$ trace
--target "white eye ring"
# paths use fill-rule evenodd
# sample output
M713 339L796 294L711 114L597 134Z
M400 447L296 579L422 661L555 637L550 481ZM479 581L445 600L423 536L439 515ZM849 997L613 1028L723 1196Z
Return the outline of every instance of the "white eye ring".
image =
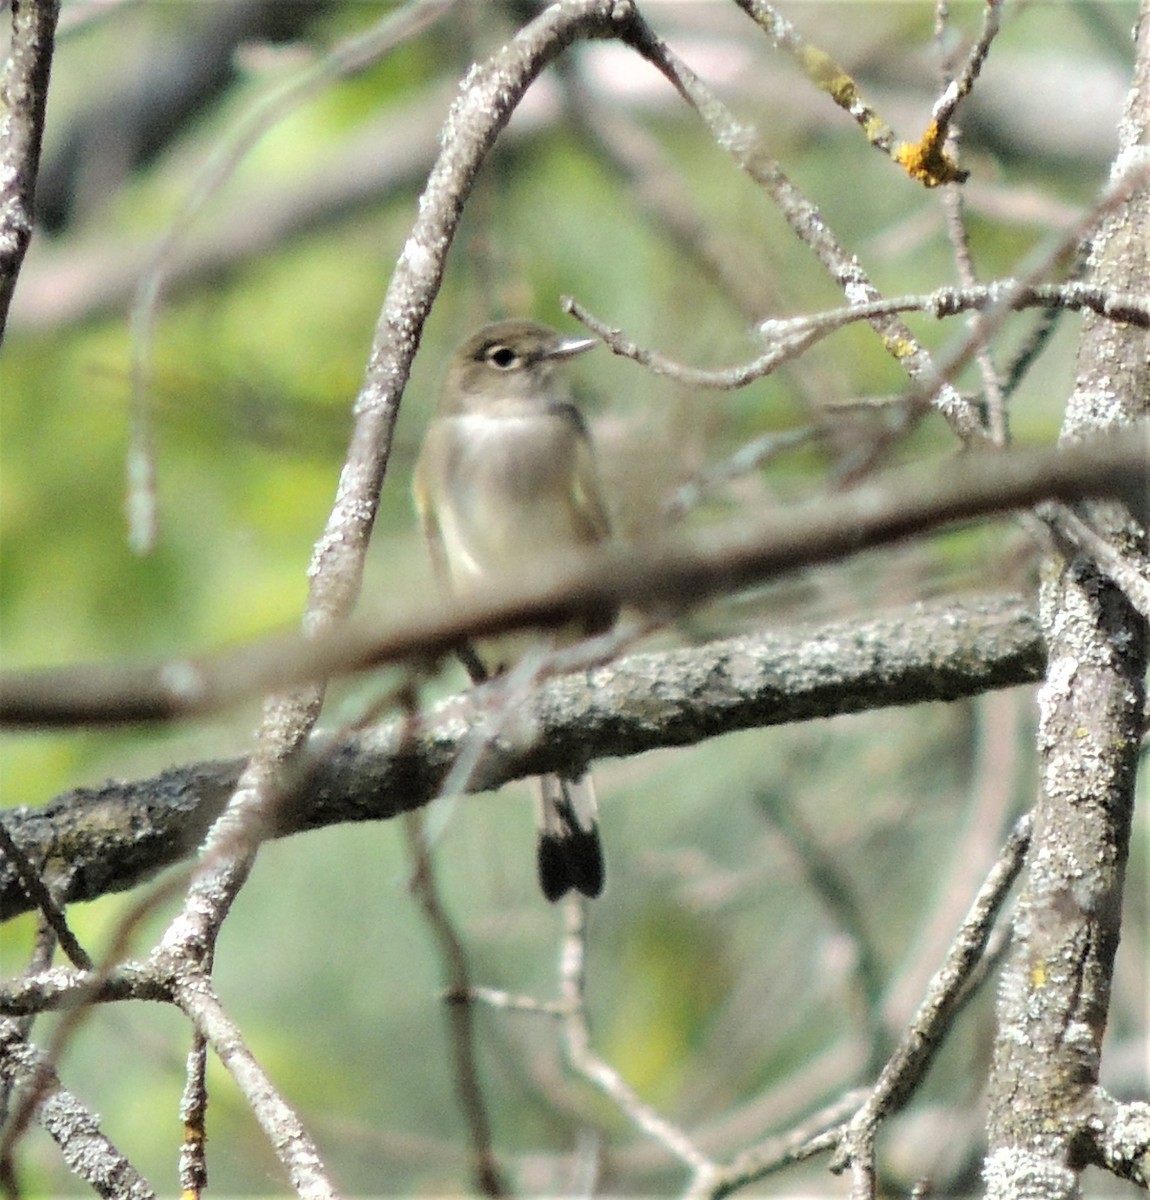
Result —
M498 343L487 348L483 355L486 362L500 370L510 370L521 365L520 356L506 344Z

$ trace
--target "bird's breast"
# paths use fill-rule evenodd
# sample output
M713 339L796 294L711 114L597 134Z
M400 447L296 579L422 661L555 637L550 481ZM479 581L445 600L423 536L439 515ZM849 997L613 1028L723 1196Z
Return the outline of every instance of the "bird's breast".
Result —
M465 414L447 419L443 427L445 468L441 485L445 494L437 497L435 506L450 570L457 584L509 571L521 570L535 559L550 557L592 542L579 507L579 453L583 435L578 426L558 415L543 414L490 416L483 414Z

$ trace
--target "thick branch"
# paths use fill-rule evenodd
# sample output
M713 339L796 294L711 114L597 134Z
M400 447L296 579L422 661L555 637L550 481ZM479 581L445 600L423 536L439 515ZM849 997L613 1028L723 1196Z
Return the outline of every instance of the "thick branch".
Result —
M1138 756L1142 738L1148 653L1146 622L1094 561L1082 554L1047 570L1041 613L1048 654L1047 676L1038 699L1041 789L1034 815L1034 835L1015 924L1015 945L1000 988L997 1037L989 1091L988 1155L985 1168L989 1197L1002 1200L1023 1196L1077 1197L1081 1169L1090 1162L1113 1167L1113 1133L1098 1117L1098 1078L1120 922ZM1150 358L1146 333L1086 317L1079 351L1076 384L1062 429L1064 442L1145 418L1150 392ZM1108 289L1146 293L1150 288L1146 248L1150 230L1150 186L1144 179L1124 208L1109 213L1092 247L1091 282ZM1116 177L1148 153L1150 126L1150 0L1142 0L1136 73L1122 127ZM1117 505L1099 505L1088 513L1092 524L1144 570L1146 537Z
M536 731L530 742L516 744L502 736L486 748L469 784L474 792L568 764L693 744L722 733L892 705L948 700L1039 679L1044 659L1035 616L1013 598L973 598L967 601L918 605L869 620L743 637L689 649L635 656L594 671L552 680L525 702L514 724ZM231 759L172 768L159 777L68 792L43 808L17 807L3 814L5 825L37 866L66 861L71 874L60 900L77 901L133 887L159 869L191 855L232 790L244 763ZM280 806L279 835L342 822L385 819L434 799L461 753L473 751L499 693L499 682L477 692L447 700L418 722L394 723L337 742L316 738L305 778L296 778L301 803ZM0 860L0 919L28 910L30 905L10 865Z

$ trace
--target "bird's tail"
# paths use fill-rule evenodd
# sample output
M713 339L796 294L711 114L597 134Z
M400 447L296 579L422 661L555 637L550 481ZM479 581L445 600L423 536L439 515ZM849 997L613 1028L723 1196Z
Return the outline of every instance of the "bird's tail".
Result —
M604 863L597 822L597 805L591 777L588 773L575 780L551 774L539 777L539 816L538 871L541 887L548 900L556 901L573 888L591 898L602 892L604 881Z

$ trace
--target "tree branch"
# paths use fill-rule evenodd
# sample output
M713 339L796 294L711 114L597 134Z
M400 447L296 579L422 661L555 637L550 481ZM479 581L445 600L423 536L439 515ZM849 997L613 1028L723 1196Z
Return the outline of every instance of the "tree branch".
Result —
M212 1047L239 1087L280 1161L288 1173L295 1193L302 1200L334 1200L337 1194L326 1173L315 1146L295 1113L281 1096L246 1045L238 1028L224 1010L208 979L186 975L173 981L174 1001Z
M32 726L121 723L209 712L250 694L409 659L435 660L452 652L465 638L503 633L520 628L563 626L590 611L606 611L629 606L666 619L704 600L774 578L784 571L834 560L962 520L1054 499L1072 501L1095 495L1115 496L1136 504L1145 501L1150 464L1145 434L1139 429L1057 450L976 453L889 474L874 483L798 505L753 524L744 519L708 531L635 545L612 545L558 565L536 564L529 576L509 579L466 602L426 605L380 630L378 620L359 619L316 638L281 638L229 654L150 667L82 667L0 675L0 724Z
M1143 730L1148 646L1147 623L1097 563L1082 554L1053 562L1046 571L1040 615L1050 658L1038 702L1041 790L1034 812L1034 836L1015 922L1015 943L999 989L997 1036L988 1093L987 1194L994 1200L1077 1197L1081 1170L1089 1163L1114 1167L1113 1132L1099 1116L1099 1073L1121 917L1138 760ZM1120 134L1120 150L1112 176L1141 179L1123 207L1108 214L1094 241L1089 281L1108 289L1146 293L1149 289L1150 188L1146 170L1150 130L1150 0L1142 0L1136 66ZM1150 358L1146 333L1086 317L1079 347L1076 382L1063 425L1063 443L1145 418L1150 394ZM1133 561L1146 564L1147 537L1118 505L1098 505L1084 513L1091 524Z
M22 0L11 5L12 35L9 55L0 84L0 339L2 343L12 296L33 229L33 204L37 179L59 0Z
M601 668L548 681L523 707L517 726L533 728L536 737L521 745L501 738L485 747L469 785L476 792L576 762L696 743L727 732L874 708L954 699L1040 679L1044 660L1035 616L1013 597L984 597L912 606L863 621L843 621L812 629L762 633L680 650L637 655ZM1 815L12 837L39 868L67 859L71 876L62 883L61 904L128 889L193 852L235 785L244 762L236 759L175 767L154 778L68 792L44 807L16 807ZM472 753L488 724L488 708L500 698L499 680L483 689L447 700L416 721L397 721L347 738L314 738L310 758L296 769L296 792L306 783L306 803L284 803L277 813L277 836L343 822L385 819L434 799L461 753ZM31 905L11 865L0 859L0 920L28 910Z
M63 1158L75 1175L89 1184L97 1195L114 1200L154 1200L156 1192L100 1129L98 1119L74 1094L62 1087L55 1071L42 1053L16 1035L13 1021L0 1021L0 1075L13 1078L24 1086L36 1086L40 1092L36 1105L36 1114L40 1122L60 1148ZM14 1182L8 1175L11 1163L6 1154L0 1169L0 1187Z

